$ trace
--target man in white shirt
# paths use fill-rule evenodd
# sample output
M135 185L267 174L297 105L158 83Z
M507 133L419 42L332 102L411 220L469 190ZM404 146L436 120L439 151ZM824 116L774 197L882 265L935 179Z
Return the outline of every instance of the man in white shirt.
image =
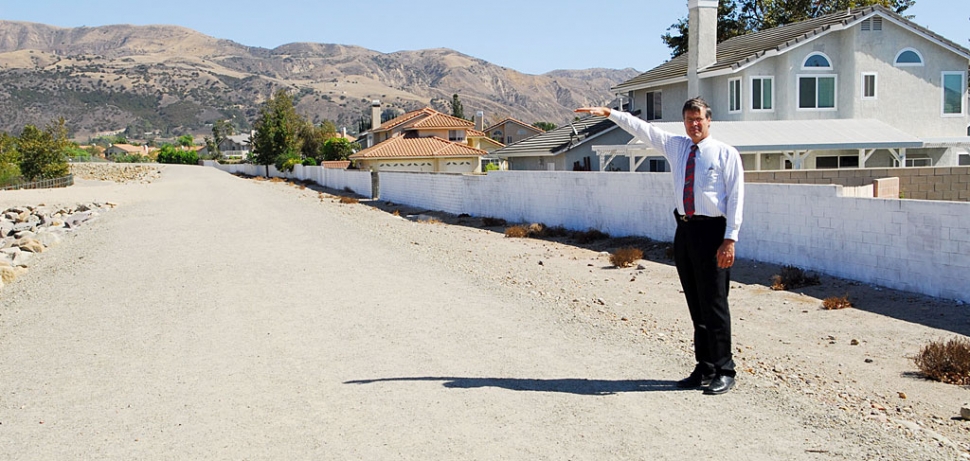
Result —
M735 259L735 247L742 219L744 187L743 169L739 152L735 148L709 137L712 110L702 98L694 98L686 102L682 111L687 137L664 131L628 113L597 107L578 108L576 112L608 117L619 126L663 154L671 164L675 190L674 210L677 226L674 242L675 262L694 326L695 369L689 376L676 384L682 388L703 388L705 394L722 395L734 386L736 372L731 350L731 330L728 300L730 269Z

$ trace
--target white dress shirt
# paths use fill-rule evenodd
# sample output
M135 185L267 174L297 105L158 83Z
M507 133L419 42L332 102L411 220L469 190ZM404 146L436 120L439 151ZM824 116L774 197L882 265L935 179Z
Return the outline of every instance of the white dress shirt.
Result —
M695 214L714 217L725 217L727 222L724 238L737 241L742 218L744 187L744 176L740 154L735 148L708 136L698 144L698 151L695 158L694 189ZM663 154L671 164L675 194L674 205L679 215L684 215L683 195L686 163L693 142L689 137L666 132L647 122L628 113L612 110L609 118L622 128Z

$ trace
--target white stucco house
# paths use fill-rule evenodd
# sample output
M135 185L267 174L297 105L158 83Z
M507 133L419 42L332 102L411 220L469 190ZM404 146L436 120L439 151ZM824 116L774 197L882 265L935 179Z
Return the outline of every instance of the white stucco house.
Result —
M717 0L689 0L690 51L611 89L628 100L627 109L671 132L683 133L681 110L684 100L701 95L714 108L711 135L740 149L746 171L817 168L876 168L918 166L950 166L970 164L970 145L967 82L970 54L969 50L881 6L854 9L737 37L716 44ZM625 167L640 165L644 158L656 158L656 153L639 144L594 145L602 171L621 158Z

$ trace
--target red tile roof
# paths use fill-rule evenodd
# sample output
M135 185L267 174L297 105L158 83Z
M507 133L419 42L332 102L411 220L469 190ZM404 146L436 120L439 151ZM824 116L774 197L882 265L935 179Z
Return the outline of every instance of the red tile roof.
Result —
M348 159L343 161L322 161L321 164L325 169L348 169L351 163Z
M472 157L488 155L486 151L473 148L465 144L454 142L438 137L418 137L396 136L388 140L354 154L348 157L353 160L369 159L412 158Z
M426 107L420 110L409 112L384 123L372 131L376 133L388 131L399 128L406 129L425 129L429 128L448 129L467 129L474 126L473 122L439 112L431 108Z

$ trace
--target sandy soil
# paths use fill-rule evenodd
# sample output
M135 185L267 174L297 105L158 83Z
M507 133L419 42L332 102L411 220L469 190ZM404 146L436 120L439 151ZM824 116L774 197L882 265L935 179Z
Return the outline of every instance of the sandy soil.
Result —
M821 285L797 292L774 292L767 286L779 267L743 260L737 265L731 296L739 377L737 388L723 396L674 389L672 385L691 370L690 324L672 263L665 259L665 244L641 239L613 239L581 245L570 240L505 239L502 227L484 228L479 218L450 216L381 202L341 203L332 195L297 185L239 178L211 169L169 166L155 183L131 185L86 181L66 190L0 192L0 206L109 200L120 205L32 261L31 271L0 292L0 459L735 459L760 460L958 459L970 457L970 423L957 418L961 405L970 401L967 389L919 378L911 358L926 341L970 335L970 313L965 305L824 277ZM632 244L648 250L640 268L614 268L605 252ZM847 293L855 308L835 311L821 310L821 299Z

